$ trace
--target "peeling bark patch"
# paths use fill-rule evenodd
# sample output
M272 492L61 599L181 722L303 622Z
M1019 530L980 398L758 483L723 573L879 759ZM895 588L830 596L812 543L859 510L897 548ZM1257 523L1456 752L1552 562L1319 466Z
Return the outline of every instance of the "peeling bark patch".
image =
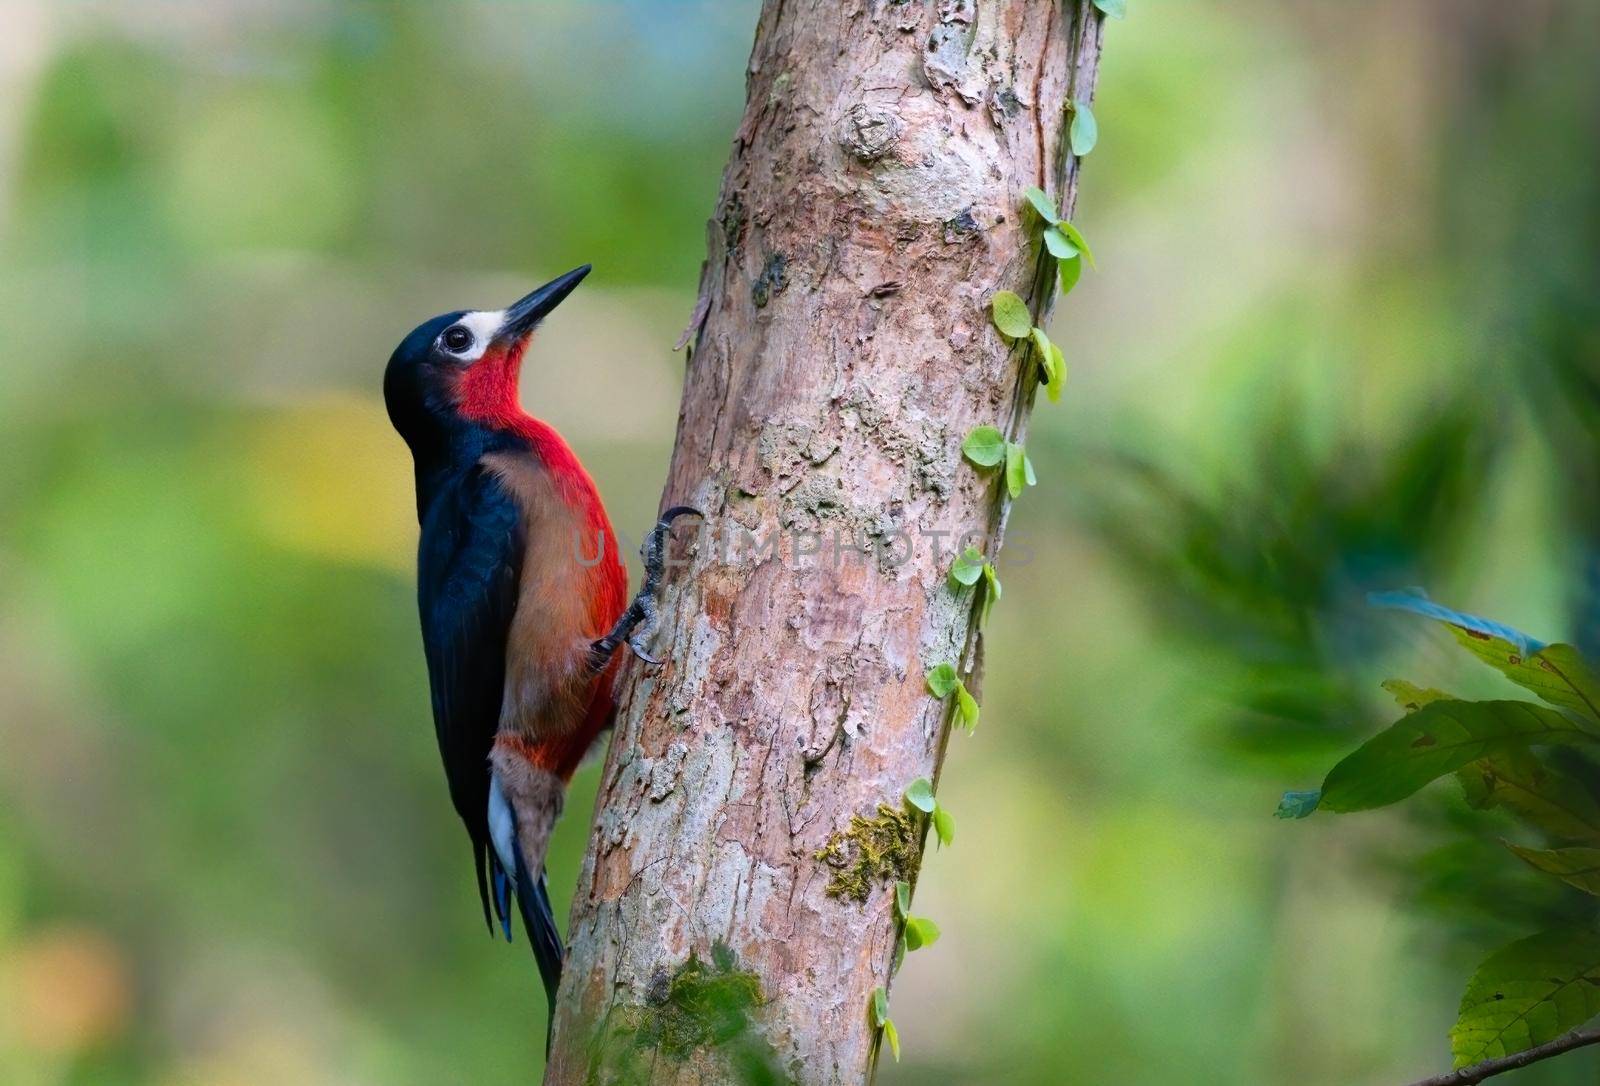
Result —
M688 752L688 746L680 741L672 743L663 758L651 765L647 784L646 797L653 803L658 803L665 799L676 787L682 773L683 764Z
M789 1082L779 1069L771 1047L755 1028L754 1014L766 1003L757 974L739 969L733 949L717 941L709 963L693 951L675 971L658 966L648 981L643 1004L615 1007L600 1028L592 1047L586 1083L632 1082L661 1054L680 1064L699 1054L716 1055L736 1082Z
M968 240L982 231L982 227L973 215L973 207L968 207L953 217L942 222L943 239L946 244L956 244Z
M762 469L782 483L799 475L802 463L815 467L824 464L840 447L840 440L837 434L830 434L818 426L804 422L790 422L769 419L762 429L757 446L758 459Z
M917 844L915 826L905 810L879 803L876 816L871 819L852 814L849 830L835 831L825 847L815 853L815 858L835 870L824 892L831 897L865 903L874 885L910 878L917 864Z
M962 210L992 201L988 178L993 163L957 130L922 122L908 104L905 115L912 121L891 154L881 159L863 178L858 192L865 209L879 225L894 224L887 230L898 244L911 245L936 224L961 214Z
M899 141L905 127L904 123L894 111L858 103L847 112L841 142L847 151L860 161L869 163L883 156Z
M894 9L900 9L896 15L894 25L900 32L909 32L917 29L921 22L922 10L920 4L914 4L909 0L889 0L889 8Z
M810 696L810 712L813 724L813 745L801 750L803 769L807 779L818 771L823 760L842 740L847 744L856 738L860 729L859 712L852 711L862 650L858 642L849 653L831 657L824 673L813 687Z
M720 218L720 224L723 234L725 256L731 258L743 239L747 216L739 195L736 191L724 205Z
M757 308L764 308L775 294L782 292L788 286L787 259L782 253L774 253L769 258L763 270L752 287L752 299Z
M787 530L819 531L824 521L843 521L853 532L860 532L869 521L865 511L854 508L841 482L837 479L822 475L812 475L804 478L792 494L786 495L780 508L780 524Z
M936 91L952 88L969 105L975 105L981 98L981 73L975 72L970 59L975 36L976 0L943 0L939 6L939 22L933 29L925 46L922 67L927 84Z
M678 679L666 698L668 712L672 717L687 716L704 687L716 654L722 644L723 638L706 613L693 615L688 629L679 635L686 647L682 652ZM687 718L682 722L687 725Z

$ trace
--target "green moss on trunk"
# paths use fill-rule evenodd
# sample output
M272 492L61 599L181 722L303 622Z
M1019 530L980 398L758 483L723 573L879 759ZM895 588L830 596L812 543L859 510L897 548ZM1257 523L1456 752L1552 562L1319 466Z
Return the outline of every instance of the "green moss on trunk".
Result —
M714 945L709 963L694 952L672 972L660 967L652 976L643 1004L615 1007L595 1035L586 1082L594 1086L648 1082L650 1065L661 1055L679 1064L698 1057L706 1068L716 1068L717 1080L756 1086L779 1086L789 1081L778 1069L770 1046L755 1028L754 1014L765 1002L757 974L739 969L733 950L720 942Z
M848 829L835 832L814 857L833 868L834 872L825 890L829 896L865 903L876 883L888 884L901 879L910 880L917 869L919 846L916 825L911 815L902 808L879 803L875 818L853 815Z

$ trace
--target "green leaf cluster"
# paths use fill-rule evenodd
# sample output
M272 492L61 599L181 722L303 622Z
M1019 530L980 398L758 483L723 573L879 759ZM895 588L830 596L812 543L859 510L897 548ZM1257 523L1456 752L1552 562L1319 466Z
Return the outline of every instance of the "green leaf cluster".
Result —
M997 428L985 425L975 428L963 442L962 449L967 459L977 467L988 469L1003 466L1008 494L1013 498L1018 497L1026 486L1036 485L1037 479L1033 467L1022 444L1008 441Z
M1046 386L1047 395L1052 402L1058 402L1064 385L1066 370L1064 356L1059 347L1054 344L1043 329L1035 325L1023 299L1012 291L1000 290L991 299L991 314L994 325L1002 334L1013 341L1028 339L1034 345L1041 379ZM1050 244L1048 233L1045 243Z
M978 724L980 707L951 663L941 663L928 671L925 676L926 687L935 697L942 700L954 694L960 719L970 735Z
M1060 400L1068 371L1063 351L1034 320L1026 301L1012 290L997 290L990 299L991 320L998 331L1011 342L1030 340L1037 363L1037 375L1052 403ZM1078 283L1084 263L1095 266L1093 251L1078 227L1060 216L1053 200L1038 187L1026 188L1023 196L1043 223L1042 243L1056 262L1061 291L1068 292ZM986 425L975 428L963 442L963 453L972 464L983 469L1002 468L1007 492L1013 500L1037 481L1033 466L1021 443L1008 441L998 428ZM1073 118L1068 135L1075 155L1085 155L1092 149L1098 137L1097 123L1087 99L1075 98L1071 105Z
M997 330L1010 341L1030 340L1038 366L1037 373L1050 401L1059 402L1067 375L1064 353L1035 322L1025 300L1013 291L997 290L989 301L991 320ZM1001 469L1008 495L1013 501L1038 481L1034 467L1022 443L1010 441L998 427L985 425L974 428L961 443L964 457L981 470ZM1024 196L1045 224L1041 241L1056 262L1061 290L1068 293L1080 279L1083 265L1095 266L1093 252L1080 230L1060 216L1053 201L1039 188L1028 188ZM1002 586L994 566L976 547L968 546L956 557L949 572L949 581L955 589L981 586L980 626L986 624L994 603L1002 596ZM910 914L911 887L908 879L896 881L895 907L900 926L893 967L897 970L906 952L934 944L941 934L933 920ZM979 723L980 707L953 665L943 662L928 670L924 678L929 692L941 700L954 696L957 714L970 735ZM904 791L906 805L928 817L942 848L954 839L954 819L938 802L928 778L916 778ZM1091 152L1098 139L1098 124L1087 99L1073 98L1068 138L1073 155L1081 157ZM887 992L880 986L871 994L870 1019L882 1033L898 1063L900 1053L898 1033L889 1015ZM1120 19L1125 13L1125 0L1095 0L1102 13Z
M1600 744L1600 677L1570 644L1545 644L1513 628L1441 606L1416 590L1371 596L1373 605L1412 612L1441 622L1462 648L1541 700L1466 700L1396 678L1383 683L1405 715L1341 760L1326 775L1319 790L1286 792L1277 810L1279 818L1304 818L1316 810L1343 812L1372 809L1401 801L1440 777L1454 774L1469 805L1476 809L1501 808L1553 842L1554 848L1505 843L1508 849L1530 867L1588 895L1600 897L1600 799L1543 752L1550 747L1590 748ZM1590 931L1548 931L1517 941L1488 957L1469 983L1450 1039L1457 1068L1512 1054L1544 1043L1600 1014L1600 936Z
M913 916L910 911L912 890L910 882L903 879L894 884L894 914L899 927L891 972L897 972L903 963L905 953L936 943L941 932L930 918ZM880 986L872 994L870 1005L873 1024L882 1031L897 1062L900 1057L898 1034L888 1014L887 992ZM927 810L930 804L936 810L931 787L925 778L919 778L906 791L907 800L920 810Z
M1037 480L1032 463L1023 446L1017 443L1008 443L1006 448L1005 467L1005 477L1008 493L1013 499L1019 496L1026 486L1036 485Z
M1002 595L1002 586L995 568L975 546L969 546L955 558L948 578L953 588L972 587L982 582L981 592L982 599L979 617L980 626L986 625L994 604Z
M896 896L895 900L896 916L902 926L902 936L907 950L914 951L933 944L939 938L940 930L931 919L915 916L910 913L911 887L909 882L903 881L896 884Z
M888 1002L886 990L881 986L874 989L869 1001L869 1008L871 1020L874 1027L882 1032L884 1040L888 1043L896 1063L900 1061L900 1045L897 1030L888 1012Z
M892 972L897 972L903 963L905 954L931 945L937 941L941 933L936 923L928 918L911 914L912 887L909 881L902 879L894 884L894 913L898 926ZM897 1061L899 1057L898 1035L889 1019L886 992L880 987L874 991L871 1004L874 1023L883 1030ZM919 809L937 815L940 810L933 798L931 786L925 778L918 778L906 791L907 800Z
M954 822L947 810L936 800L931 783L927 778L919 777L908 786L905 792L905 801L917 810L930 817L941 846L952 844L954 835Z
M1079 280L1085 261L1091 268L1096 266L1092 249L1082 233L1075 225L1060 216L1054 203L1048 195L1035 186L1024 191L1025 199L1044 222L1043 244L1057 262L1060 286L1063 293L1069 293ZM1069 130L1069 139L1076 155L1087 154L1097 140L1098 128L1088 103L1081 99L1074 99L1072 106L1074 118Z
M1072 119L1069 129L1069 142L1073 155L1080 157L1090 154L1097 142L1098 134L1097 123L1088 101L1081 98L1073 98L1070 105Z

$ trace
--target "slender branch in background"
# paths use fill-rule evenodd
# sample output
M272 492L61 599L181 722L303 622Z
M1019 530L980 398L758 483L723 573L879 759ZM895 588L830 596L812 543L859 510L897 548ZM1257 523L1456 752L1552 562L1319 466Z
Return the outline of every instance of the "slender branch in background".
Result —
M1586 1046L1600 1043L1600 1028L1591 1026L1573 1030L1544 1044L1510 1055L1488 1060L1451 1072L1416 1081L1409 1086L1473 1086L1489 1078L1507 1072L1524 1068L1534 1063Z

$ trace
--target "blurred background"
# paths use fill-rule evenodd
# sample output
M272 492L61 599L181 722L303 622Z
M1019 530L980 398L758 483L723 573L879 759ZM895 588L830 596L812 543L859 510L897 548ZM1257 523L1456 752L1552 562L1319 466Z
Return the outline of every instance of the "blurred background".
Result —
M0 1081L17 1084L528 1083L543 1059L541 1002L530 961L484 936L464 844L437 766L413 601L410 463L380 403L381 366L404 331L446 308L496 306L583 260L598 268L540 339L523 400L566 432L592 467L620 526L650 521L673 432L682 360L668 350L690 313L709 211L741 105L755 0L484 3L0 2L0 942ZM1042 482L1017 511L991 636L983 729L954 741L944 790L961 838L927 860L917 902L945 938L909 959L893 993L906 1055L886 1083L1396 1085L1449 1066L1446 1035L1465 976L1500 943L1588 908L1506 858L1495 825L1442 784L1398 811L1282 824L1270 816L1284 787L1312 787L1340 754L1395 716L1376 683L1392 673L1473 696L1507 690L1421 621L1367 609L1366 591L1422 584L1440 601L1600 650L1600 7L1587 0L1137 0L1110 28L1078 213L1103 266L1058 307L1053 333L1072 369L1064 406L1040 409L1030 443ZM558 916L581 855L597 769L581 775L552 855ZM1580 1054L1505 1082L1593 1083L1600 1057Z

